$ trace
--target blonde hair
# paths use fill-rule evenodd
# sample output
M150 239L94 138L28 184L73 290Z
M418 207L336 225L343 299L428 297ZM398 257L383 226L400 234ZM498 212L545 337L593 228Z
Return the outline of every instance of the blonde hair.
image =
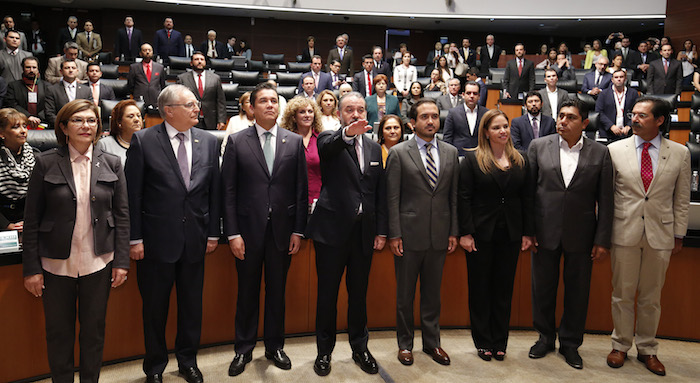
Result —
M506 170L496 160L491 148L488 137L488 131L491 124L496 117L503 116L509 124L509 120L506 114L499 110L493 109L486 112L482 118L478 130L478 144L475 150L477 162L482 173L488 173L492 172L494 166L501 170ZM525 163L523 156L516 150L513 144L511 135L509 134L505 147L505 153L510 162L513 166L523 167Z
M239 116L246 116L247 118L247 112L244 108L243 106L246 101L250 101L251 92L245 92L244 94L239 97L239 102L238 100L239 106Z
M322 101L325 95L330 95L333 97L335 104L334 108L332 109L331 114L334 118L338 118L338 99L333 92L327 89L321 92L316 98L316 102L319 107L322 105ZM321 110L322 112L322 107Z
M312 131L318 134L322 132L323 130L321 119L322 114L318 105L313 101L304 97L293 97L288 103L285 109L281 126L291 132L298 133L298 128L296 123L294 120L297 111L308 106L310 106L314 112L314 119L311 126Z

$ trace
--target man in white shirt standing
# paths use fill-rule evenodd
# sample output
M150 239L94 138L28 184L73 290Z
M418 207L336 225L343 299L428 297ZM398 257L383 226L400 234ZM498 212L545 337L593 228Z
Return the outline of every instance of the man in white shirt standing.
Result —
M178 76L177 82L186 86L193 92L201 104L200 111L200 122L198 127L209 130L220 130L225 129L226 119L226 101L222 86L220 77L212 71L205 71L206 59L202 52L197 51L192 55L191 62L192 71L183 73Z
M47 121L53 126L58 112L67 103L76 99L86 99L92 101L92 93L87 85L80 84L76 77L78 72L75 61L63 61L61 64L61 81L48 88L45 100L45 113Z
M475 82L468 82L465 84L464 97L464 102L456 107L449 110L445 123L443 140L447 143L451 144L457 148L460 156L463 156L466 149L475 148L478 142L478 129L481 119L488 109L477 104L480 98L480 86ZM459 79L453 79L450 81L456 81L459 85Z
M636 89L629 88L624 85L627 79L625 70L619 69L612 74L612 86L607 88L600 93L596 101L595 111L599 113L600 126L598 131L601 138L607 138L609 143L629 136L632 132L631 127L631 120L628 115L636 101L638 97L638 93Z
M558 77L556 70L552 69L545 69L545 79L546 87L539 91L542 97L542 113L556 119L558 114L558 108L563 102L569 100L568 93L564 90L557 87Z

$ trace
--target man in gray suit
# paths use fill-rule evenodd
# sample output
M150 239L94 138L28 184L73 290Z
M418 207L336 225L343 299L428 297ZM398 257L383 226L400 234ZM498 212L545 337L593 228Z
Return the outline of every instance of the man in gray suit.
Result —
M5 31L15 30L19 33L21 42L21 49L25 51L29 51L28 46L28 41L24 32L20 31L16 29L16 25L12 16L6 15L3 20L3 23L5 27ZM4 39L6 31L5 33L0 33L0 37ZM4 43L0 42L0 48L4 48L3 44Z
M7 31L5 38L6 47L0 51L0 74L8 84L17 80L21 80L22 76L22 68L21 61L26 57L30 57L31 53L24 51L20 48L20 34L16 31Z
M464 100L462 96L459 92L461 87L461 84L458 78L453 78L449 80L447 85L448 89L448 94L442 95L437 98L436 103L440 111L441 110L449 110L462 104Z
M69 102L78 99L85 99L93 101L92 93L90 89L87 85L80 84L77 78L78 70L75 61L65 61L61 63L61 70L62 80L58 83L48 87L45 102L45 114L47 122L53 126L55 122L56 116L62 107Z
M564 90L557 87L558 77L557 72L553 69L545 69L545 79L546 87L539 91L542 97L542 114L556 119L558 114L558 107L564 103L562 102L569 100L568 93Z
M354 73L354 69L353 50L346 46L347 42L343 35L339 35L336 39L336 46L330 50L328 55L327 62L330 66L331 60L338 60L341 64L340 73L347 74L351 79Z
M458 225L457 216L458 156L457 149L451 145L439 143L435 137L440 125L439 109L432 99L425 98L418 101L409 112L415 135L413 139L400 143L390 151L387 164L387 179L389 227L389 244L394 256L397 285L397 335L399 348L398 359L403 365L411 365L413 361L413 311L416 283L419 276L421 281L421 298L420 307L423 351L430 355L439 364L450 365L449 355L441 348L439 329L441 280L446 253L452 253L457 245Z
M199 127L204 129L213 130L221 130L225 128L226 122L226 101L222 86L220 77L212 71L204 71L206 64L206 59L204 55L201 51L196 51L191 58L191 62L192 72L186 72L178 75L177 83L182 84L190 89L201 103Z
M536 252L532 256L533 323L539 334L539 339L529 352L529 358L541 358L554 349L556 336L555 313L557 292L562 252L564 257L563 279L565 288L564 311L559 328L559 351L570 366L580 370L584 365L577 349L582 344L589 297L592 261L606 257L610 251L613 214L613 172L610 154L605 146L581 136L588 122L585 104L570 99L561 105L556 125L559 135L551 135L530 142L528 153L532 180L535 185L535 214Z

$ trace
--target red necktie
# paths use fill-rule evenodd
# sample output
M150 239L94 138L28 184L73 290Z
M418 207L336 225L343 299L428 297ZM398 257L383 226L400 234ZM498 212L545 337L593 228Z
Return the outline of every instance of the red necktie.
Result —
M169 40L171 36L171 32L169 29L167 32L167 37Z
M668 71L669 61L664 59L664 68L666 74Z
M518 71L520 77L522 74L522 60L520 59L518 59Z
M367 81L369 92L369 94L367 95L371 96L372 94L372 85L370 75L368 71L367 73Z
M653 168L651 159L648 150L651 145L648 141L643 144L643 149L641 155L641 176L645 192L648 191L649 186L652 181L653 177Z
M198 74L198 92L200 97L200 101L203 97L204 91L202 80L202 73ZM203 115L203 111L200 107L200 115Z
M146 76L149 83L151 82L151 67L149 62L146 67Z

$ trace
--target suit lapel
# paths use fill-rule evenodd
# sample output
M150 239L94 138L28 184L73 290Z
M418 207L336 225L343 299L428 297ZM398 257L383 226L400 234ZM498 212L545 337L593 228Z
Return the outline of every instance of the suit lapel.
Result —
M361 175L367 174L367 173L369 169L371 156L371 151L372 149L370 143L369 145L370 140L367 136L363 134L362 136L363 144L363 153L364 171Z
M671 154L669 145L665 138L662 137L659 149L659 154L657 166L657 169L653 176L652 180L650 184L647 192L650 192L654 186L658 175L663 174L666 165ZM640 173L640 180L641 178L641 170Z
M173 172L179 180L184 189L186 188L184 180L180 171L179 165L171 144L165 126L165 122L156 127L158 133L157 136L163 150L170 163L171 166L174 171Z
M275 157L273 163L273 176L277 174L277 170L280 165L280 160L284 155L288 146L287 143L288 135L290 132L278 126L277 131L276 146L275 153Z
M413 161L415 165L419 170L427 184L430 185L429 179L423 162L420 154L417 142L414 138L409 141L408 146L408 152L410 157ZM441 170L442 168L442 162L441 164Z
M625 149L627 161L629 167L632 173L635 174L635 178L638 184L640 190L644 191L643 182L641 178L641 171L638 165L638 162L636 149L634 136L633 136L625 140Z
M564 182L562 173L561 168L561 164L559 150L560 150L559 145L559 139L557 136L553 136L553 138L549 140L549 147L550 147L549 151L551 156L551 160L557 173L560 182L562 187L567 188Z
M199 166L202 161L203 151L201 150L200 133L192 127L190 130L191 134L192 146L191 145L192 153L192 161L190 175L191 173L190 185L190 189L192 186L192 182L195 178L191 176L196 174L195 172L199 167Z
M68 146L63 146L59 148L58 152L62 157L58 164L60 169L64 176L70 189L74 196L76 196L76 190L72 170L68 148Z
M270 177L269 168L268 170L267 164L264 157L255 125L254 125L249 128L247 135L247 142L252 152L257 159L259 163L268 177Z
M591 148L592 142L585 138L583 140L583 145L579 153L578 163L569 185L570 186L576 181L577 177L583 170L587 164L590 155L589 153Z
M90 192L95 191L96 184L101 172L104 167L102 164L102 152L98 147L93 146L93 154L91 174L90 183Z

